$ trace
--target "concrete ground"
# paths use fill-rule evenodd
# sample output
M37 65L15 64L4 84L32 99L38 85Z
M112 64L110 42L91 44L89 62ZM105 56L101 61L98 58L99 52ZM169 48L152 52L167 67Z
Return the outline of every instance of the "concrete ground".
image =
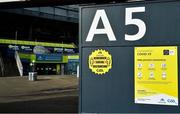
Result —
M67 76L38 76L38 80L36 81L30 81L29 82L28 77L0 77L0 113L5 112L17 112L15 113L22 112L26 113L31 112L37 112L58 113L62 112L67 113L69 112L74 113L78 112L78 79L74 76L69 76L71 75Z

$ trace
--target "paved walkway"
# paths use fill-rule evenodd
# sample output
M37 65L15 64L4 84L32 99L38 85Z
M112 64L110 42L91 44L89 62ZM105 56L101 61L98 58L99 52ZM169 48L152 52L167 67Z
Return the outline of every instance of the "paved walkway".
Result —
M77 112L78 108L78 79L74 76L38 76L38 80L36 81L30 81L29 82L28 77L1 77L0 80L0 112Z

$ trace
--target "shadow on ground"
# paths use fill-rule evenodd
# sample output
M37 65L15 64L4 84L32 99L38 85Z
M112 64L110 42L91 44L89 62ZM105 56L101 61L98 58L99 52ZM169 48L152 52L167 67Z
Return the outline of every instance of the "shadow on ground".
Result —
M18 102L6 103L0 103L0 113L32 113L64 113L77 113L78 111L78 96L69 96L65 97L62 97L46 99L41 100L25 101Z
M52 79L38 79L35 81L47 81Z

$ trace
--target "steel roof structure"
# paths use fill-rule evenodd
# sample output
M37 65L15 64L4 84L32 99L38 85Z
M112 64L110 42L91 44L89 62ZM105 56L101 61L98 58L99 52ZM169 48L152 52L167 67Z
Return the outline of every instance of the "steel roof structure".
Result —
M35 7L50 6L65 5L80 4L102 4L109 3L124 2L129 0L22 0L24 1L20 0L15 2L14 1L10 2L0 2L0 6L1 10L3 7L3 9L14 8L18 8L31 7Z

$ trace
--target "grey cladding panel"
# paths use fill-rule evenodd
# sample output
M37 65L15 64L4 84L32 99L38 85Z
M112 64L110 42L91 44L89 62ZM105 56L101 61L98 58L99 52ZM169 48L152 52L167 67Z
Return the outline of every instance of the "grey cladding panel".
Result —
M135 104L134 101L134 48L132 47L113 47L105 48L101 47L99 48L84 48L82 49L83 53L83 59L82 57L83 65L82 63L83 72L82 70L81 95L81 100L82 100L81 104L82 112L86 112L109 113L117 113L119 112L134 113L147 112L145 113L156 112L166 113L169 112L180 112L180 106L176 107L177 106L161 106L155 105ZM97 75L92 72L91 71L88 66L88 56L96 49L104 49L108 51L112 56L113 61L112 68L109 72L104 75Z

